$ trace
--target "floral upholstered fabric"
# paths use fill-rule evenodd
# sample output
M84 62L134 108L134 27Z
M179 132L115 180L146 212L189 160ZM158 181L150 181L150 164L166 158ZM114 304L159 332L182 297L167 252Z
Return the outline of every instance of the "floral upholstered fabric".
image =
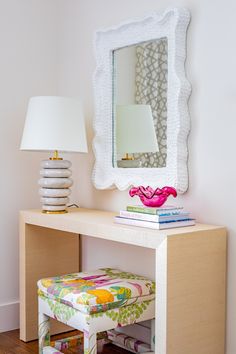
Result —
M102 312L115 308L154 299L155 295L155 283L147 278L130 273L121 271L116 269L104 268L91 272L75 273L57 277L41 279L38 284L39 293L47 297L67 305L87 314Z

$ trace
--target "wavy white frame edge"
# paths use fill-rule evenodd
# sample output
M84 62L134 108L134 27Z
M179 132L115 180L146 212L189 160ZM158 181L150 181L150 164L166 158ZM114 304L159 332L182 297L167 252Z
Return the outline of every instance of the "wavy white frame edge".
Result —
M93 146L95 161L92 177L93 184L98 189L107 189L116 187L120 190L124 190L133 185L149 185L153 187L162 187L166 185L175 187L179 193L184 193L188 187L188 176L187 161L188 157L187 140L190 129L190 119L187 105L191 90L191 86L185 75L186 43L186 33L190 18L190 12L185 8L169 8L162 13L153 13L141 19L135 19L122 23L118 26L96 32L94 43L95 55L97 64L93 79L95 102L94 133ZM168 87L167 108L168 112L167 125L167 163L165 168L112 168L112 50L144 41L166 37L168 41Z

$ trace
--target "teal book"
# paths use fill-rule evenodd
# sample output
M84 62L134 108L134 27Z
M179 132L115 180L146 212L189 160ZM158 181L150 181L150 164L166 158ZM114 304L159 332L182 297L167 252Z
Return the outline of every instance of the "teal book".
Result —
M143 205L131 205L127 206L126 210L130 212L134 212L146 214L156 215L160 215L164 216L169 215L178 215L181 211L183 208L184 207L172 206L154 207L147 207Z

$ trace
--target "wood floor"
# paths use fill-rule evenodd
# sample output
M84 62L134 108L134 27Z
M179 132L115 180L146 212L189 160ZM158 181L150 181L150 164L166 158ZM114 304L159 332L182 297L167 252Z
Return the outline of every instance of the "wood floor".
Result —
M38 353L38 344L36 340L31 342L25 343L19 340L19 330L16 330L7 332L0 333L0 354L34 354ZM123 349L117 347L111 344L104 344L104 341L98 341L98 354L130 354L130 352ZM63 352L69 354L75 353L79 354L83 354L83 350L80 346L80 348L73 348ZM74 334L74 332L70 332L65 335L67 337ZM62 335L58 336L51 337L54 339L59 337L62 338Z

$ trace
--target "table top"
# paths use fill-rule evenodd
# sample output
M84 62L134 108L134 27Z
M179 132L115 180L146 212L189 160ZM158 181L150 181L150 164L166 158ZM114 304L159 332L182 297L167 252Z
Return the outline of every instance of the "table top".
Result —
M193 226L181 227L162 230L156 230L134 226L118 224L114 222L114 217L118 213L107 211L79 208L71 208L67 214L44 214L39 210L24 210L20 212L21 221L25 224L29 224L63 231L71 232L107 240L120 242L148 248L158 248L165 238L170 237L190 234L198 232L220 229L224 229L224 227L220 226L201 224L197 224Z

